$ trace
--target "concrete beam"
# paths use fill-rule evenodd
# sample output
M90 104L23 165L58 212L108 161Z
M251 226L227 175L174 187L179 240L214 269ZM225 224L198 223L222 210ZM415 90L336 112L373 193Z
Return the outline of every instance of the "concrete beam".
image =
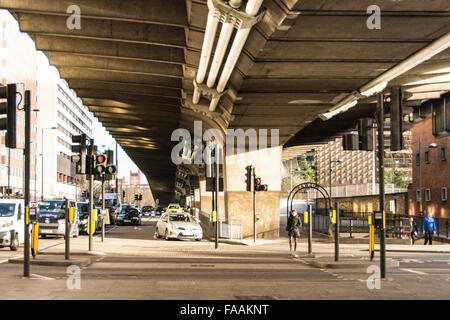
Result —
M69 79L68 82L70 87L76 91L79 89L91 89L95 88L97 90L111 91L123 93L144 93L150 95L155 95L160 97L175 98L181 98L181 90L177 89L171 89L137 83L115 82L102 81L73 79Z
M172 89L181 89L181 80L176 78L171 78L148 75L142 75L102 71L80 68L60 67L59 72L62 78L68 80L76 79L81 80L89 80L100 81L117 82L121 83L125 82L136 83L142 83L142 84L159 86Z
M130 0L126 1L118 0L98 0L94 1L88 0L77 0L76 4L81 10L81 16L88 18L109 19L136 22L148 22L183 27L187 25L186 4L177 0L154 0L150 1L144 0ZM43 13L57 15L68 16L67 9L75 3L71 0L41 0L37 1L33 0L0 0L0 7L6 9L11 9L17 12L34 13Z
M47 52L46 54L51 64L58 68L61 67L73 67L84 68L94 70L104 70L113 72L128 73L144 75L152 75L164 77L179 78L183 78L183 73L182 66L174 64L149 61L121 60L113 58L73 55L65 53L53 52Z
M21 31L31 34L56 35L71 38L90 39L126 42L183 48L186 46L185 33L184 28L156 24L109 20L105 19L90 19L83 16L81 29L68 30L66 23L67 17L51 15L23 13L17 13Z
M149 61L180 64L184 64L184 54L183 49L150 45L109 41L105 40L99 40L71 38L62 37L50 35L30 34L31 38L35 41L36 49L48 52L56 51L71 54L77 54L98 57L105 57L143 61Z

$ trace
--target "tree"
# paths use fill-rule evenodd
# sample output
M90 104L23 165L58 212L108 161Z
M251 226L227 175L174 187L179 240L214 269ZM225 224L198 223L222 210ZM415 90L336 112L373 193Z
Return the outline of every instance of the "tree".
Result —
M313 167L307 159L307 155L303 153L300 157L299 162L299 167L302 177L305 182L315 182L316 180L316 175L315 171Z

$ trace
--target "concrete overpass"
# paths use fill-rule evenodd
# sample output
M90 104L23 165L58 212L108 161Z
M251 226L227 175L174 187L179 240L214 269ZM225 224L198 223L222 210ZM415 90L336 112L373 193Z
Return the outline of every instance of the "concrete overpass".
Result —
M188 128L192 133L194 120L202 120L203 130L217 128L223 132L228 128L279 129L279 147L270 160L270 165L254 163L258 174L270 187L259 207L264 223L262 229L271 236L277 226L276 216L279 200L281 159L353 129L358 118L372 115L375 98L360 96L363 89L390 71L395 70L386 83L386 90L393 86L401 86L414 94L409 99L411 105L419 104L424 99L436 97L449 89L450 52L448 48L450 5L446 0L425 1L363 0L263 0L261 9L255 11L260 20L252 27L222 93L218 89L220 76L226 68L225 62L218 65L218 75L211 88L222 94L215 108L205 94L194 104L195 80L198 73L208 16L208 1L200 0L80 0L76 2L81 11L81 29L67 28L68 9L74 2L64 0L0 0L0 7L9 10L19 22L22 31L27 32L71 86L147 176L155 197L164 202L173 198L177 177L202 176L201 166L187 166L189 174L177 174L177 167L171 162L170 154L175 142L171 142L171 133L178 128ZM222 216L249 218L250 193L244 191L244 168L248 163L228 165L225 158L225 192L221 196ZM381 29L369 29L367 8L375 3L381 10ZM325 121L318 116L343 107L353 96L358 98L356 106ZM196 204L207 212L210 201L200 178ZM429 54L416 66L409 60L422 52ZM220 22L212 37L217 43L222 31ZM237 35L235 30L230 33L230 48ZM223 61L227 61L231 50L225 49ZM215 45L211 53L210 65L216 50ZM239 11L246 12L246 0Z

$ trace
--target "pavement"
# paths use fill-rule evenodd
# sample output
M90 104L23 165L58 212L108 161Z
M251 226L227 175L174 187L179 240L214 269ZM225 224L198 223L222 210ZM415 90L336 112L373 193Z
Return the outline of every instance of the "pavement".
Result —
M333 267L334 244L318 239L313 241L313 254L308 256L305 238L300 239L296 257L290 253L287 238L282 237L276 240L258 239L254 246L251 241L246 241L248 245L239 245L220 243L218 249L214 249L214 241L169 241L153 238L156 219L144 219L142 226L122 226L108 229L104 243L96 236L93 242L94 255L89 254L87 235L71 240L73 259L91 259L87 265L58 266L54 265L31 265L32 278L23 278L23 265L8 262L10 258L23 255L23 251L12 252L7 249L0 249L0 281L2 285L0 299L139 299L185 300L196 299L204 300L217 299L265 299L299 300L304 299L354 299L358 300L399 299L450 299L450 247L443 245L388 246L386 278L379 279L379 256L376 252L373 262L368 259L367 245L341 244L339 268ZM40 260L55 257L61 262L64 250L64 241L60 239L40 239L41 253L36 259ZM431 251L438 247L440 252Z

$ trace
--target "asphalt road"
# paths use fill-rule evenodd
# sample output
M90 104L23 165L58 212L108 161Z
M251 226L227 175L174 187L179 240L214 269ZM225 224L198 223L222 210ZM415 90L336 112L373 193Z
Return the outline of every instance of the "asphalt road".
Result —
M254 247L220 244L217 251L213 243L206 241L202 242L154 239L156 219L144 218L142 226L117 226L108 230L104 245L96 237L95 248L107 254L81 270L81 290L68 290L66 283L68 276L64 267L32 266L32 272L45 280L23 280L19 276L22 266L6 263L0 264L0 280L4 286L15 289L0 291L0 299L20 299L24 298L39 299L446 299L450 298L450 256L445 254L403 253L388 254L390 258L400 261L400 268L389 269L387 279L382 280L380 289L369 289L367 285L368 274L366 268L320 269L311 266L311 260L301 256L307 250L304 244L300 245L300 258L292 257L286 249L286 244ZM43 239L40 244L41 248L57 244L62 239ZM87 236L81 236L73 242L85 245ZM0 257L10 255L9 249L1 249Z

